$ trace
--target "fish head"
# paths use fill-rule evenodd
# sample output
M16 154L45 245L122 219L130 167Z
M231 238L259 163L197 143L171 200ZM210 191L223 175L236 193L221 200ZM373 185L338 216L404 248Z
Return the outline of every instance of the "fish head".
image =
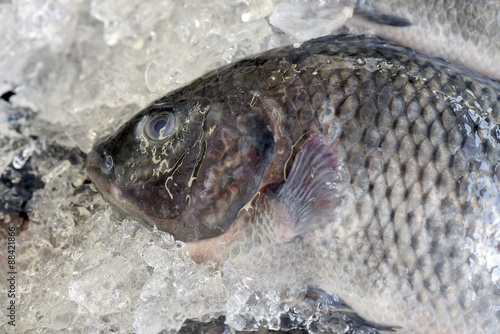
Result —
M120 209L149 226L171 233L175 238L186 242L215 237L225 232L231 225L240 210L252 197L258 189L261 177L273 149L273 138L263 122L253 115L228 116L223 103L211 101L205 98L184 99L177 97L168 96L153 103L131 119L114 134L97 142L88 156L88 175L102 194Z

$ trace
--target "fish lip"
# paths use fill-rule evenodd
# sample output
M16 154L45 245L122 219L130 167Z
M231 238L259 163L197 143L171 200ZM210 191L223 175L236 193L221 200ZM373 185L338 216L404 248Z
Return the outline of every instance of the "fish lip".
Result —
M122 192L120 188L116 183L113 173L106 166L103 157L105 153L100 150L96 150L97 144L87 157L87 173L90 179L96 187L97 189L108 201L121 210L125 207L129 207L130 203L127 202L122 195Z
M141 219L140 211L135 210L135 203L131 202L124 194L114 175L114 168L108 169L105 163L106 151L98 142L87 156L86 167L88 176L100 193L115 207L124 213L128 213L146 226L150 228L156 225L148 219Z
M128 216L129 215L148 228L152 228L157 225L152 221L144 217L141 217L140 211L135 208L135 203L129 201L112 175L106 176L103 172L107 170L99 153L93 150L88 154L87 161L87 174L97 189L102 195L112 206Z
M86 168L89 174L94 174L96 170L97 171L100 171L101 169L100 157L99 156L93 149L92 151L88 153L87 158L86 164L87 164Z

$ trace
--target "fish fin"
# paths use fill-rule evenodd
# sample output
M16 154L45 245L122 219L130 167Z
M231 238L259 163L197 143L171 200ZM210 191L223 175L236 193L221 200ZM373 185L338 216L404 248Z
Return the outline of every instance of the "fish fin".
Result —
M332 220L333 211L341 201L341 190L342 176L340 172L342 161L333 147L322 143L322 137L318 134L313 134L303 145L296 157L286 181L276 192L276 212L274 225L275 237L279 242L288 242L300 235Z
M402 327L396 326L387 326L378 324L365 320L360 316L350 307L346 304L337 296L329 294L322 290L317 288L309 287L303 300L311 307L325 313L339 313L345 317L347 321L351 323L349 327L359 329L365 328L369 330L375 330L378 332L395 332Z
M411 21L405 18L400 17L383 13L374 8L368 1L364 0L359 0L356 5L354 9L354 15L358 15L370 22L385 25L399 27L406 27L412 25Z

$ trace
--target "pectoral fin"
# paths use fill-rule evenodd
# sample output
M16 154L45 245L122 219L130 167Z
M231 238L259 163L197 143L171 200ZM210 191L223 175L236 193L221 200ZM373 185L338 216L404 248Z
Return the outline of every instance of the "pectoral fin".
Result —
M270 207L274 212L271 223L273 227L276 240L283 242L288 242L300 235L332 220L335 209L341 201L341 195L344 182L341 171L342 167L342 161L333 147L323 143L320 134L313 134L303 145L301 150L296 157L286 181L276 191Z
M240 211L238 217L229 230L216 237L187 244L188 250L192 258L197 262L203 262L209 260L219 263L229 255L230 246L234 242L253 245L254 241L250 240L257 235L259 240L262 232L267 234L270 239L279 243L288 242L301 235L317 227L332 221L335 216L335 210L342 201L342 195L347 179L343 175L342 160L331 145L323 144L320 134L313 134L304 143L296 155L285 182L279 186L267 186L259 190L253 197Z

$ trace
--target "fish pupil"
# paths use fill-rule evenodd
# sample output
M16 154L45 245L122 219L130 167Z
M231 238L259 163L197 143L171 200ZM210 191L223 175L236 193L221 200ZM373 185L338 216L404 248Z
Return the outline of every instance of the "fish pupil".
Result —
M146 127L146 132L149 137L154 140L161 140L171 134L173 128L171 119L169 115L160 115L150 120Z
M168 124L168 120L162 119L158 119L153 125L153 130L156 135L157 133L159 137L164 135L166 128Z

